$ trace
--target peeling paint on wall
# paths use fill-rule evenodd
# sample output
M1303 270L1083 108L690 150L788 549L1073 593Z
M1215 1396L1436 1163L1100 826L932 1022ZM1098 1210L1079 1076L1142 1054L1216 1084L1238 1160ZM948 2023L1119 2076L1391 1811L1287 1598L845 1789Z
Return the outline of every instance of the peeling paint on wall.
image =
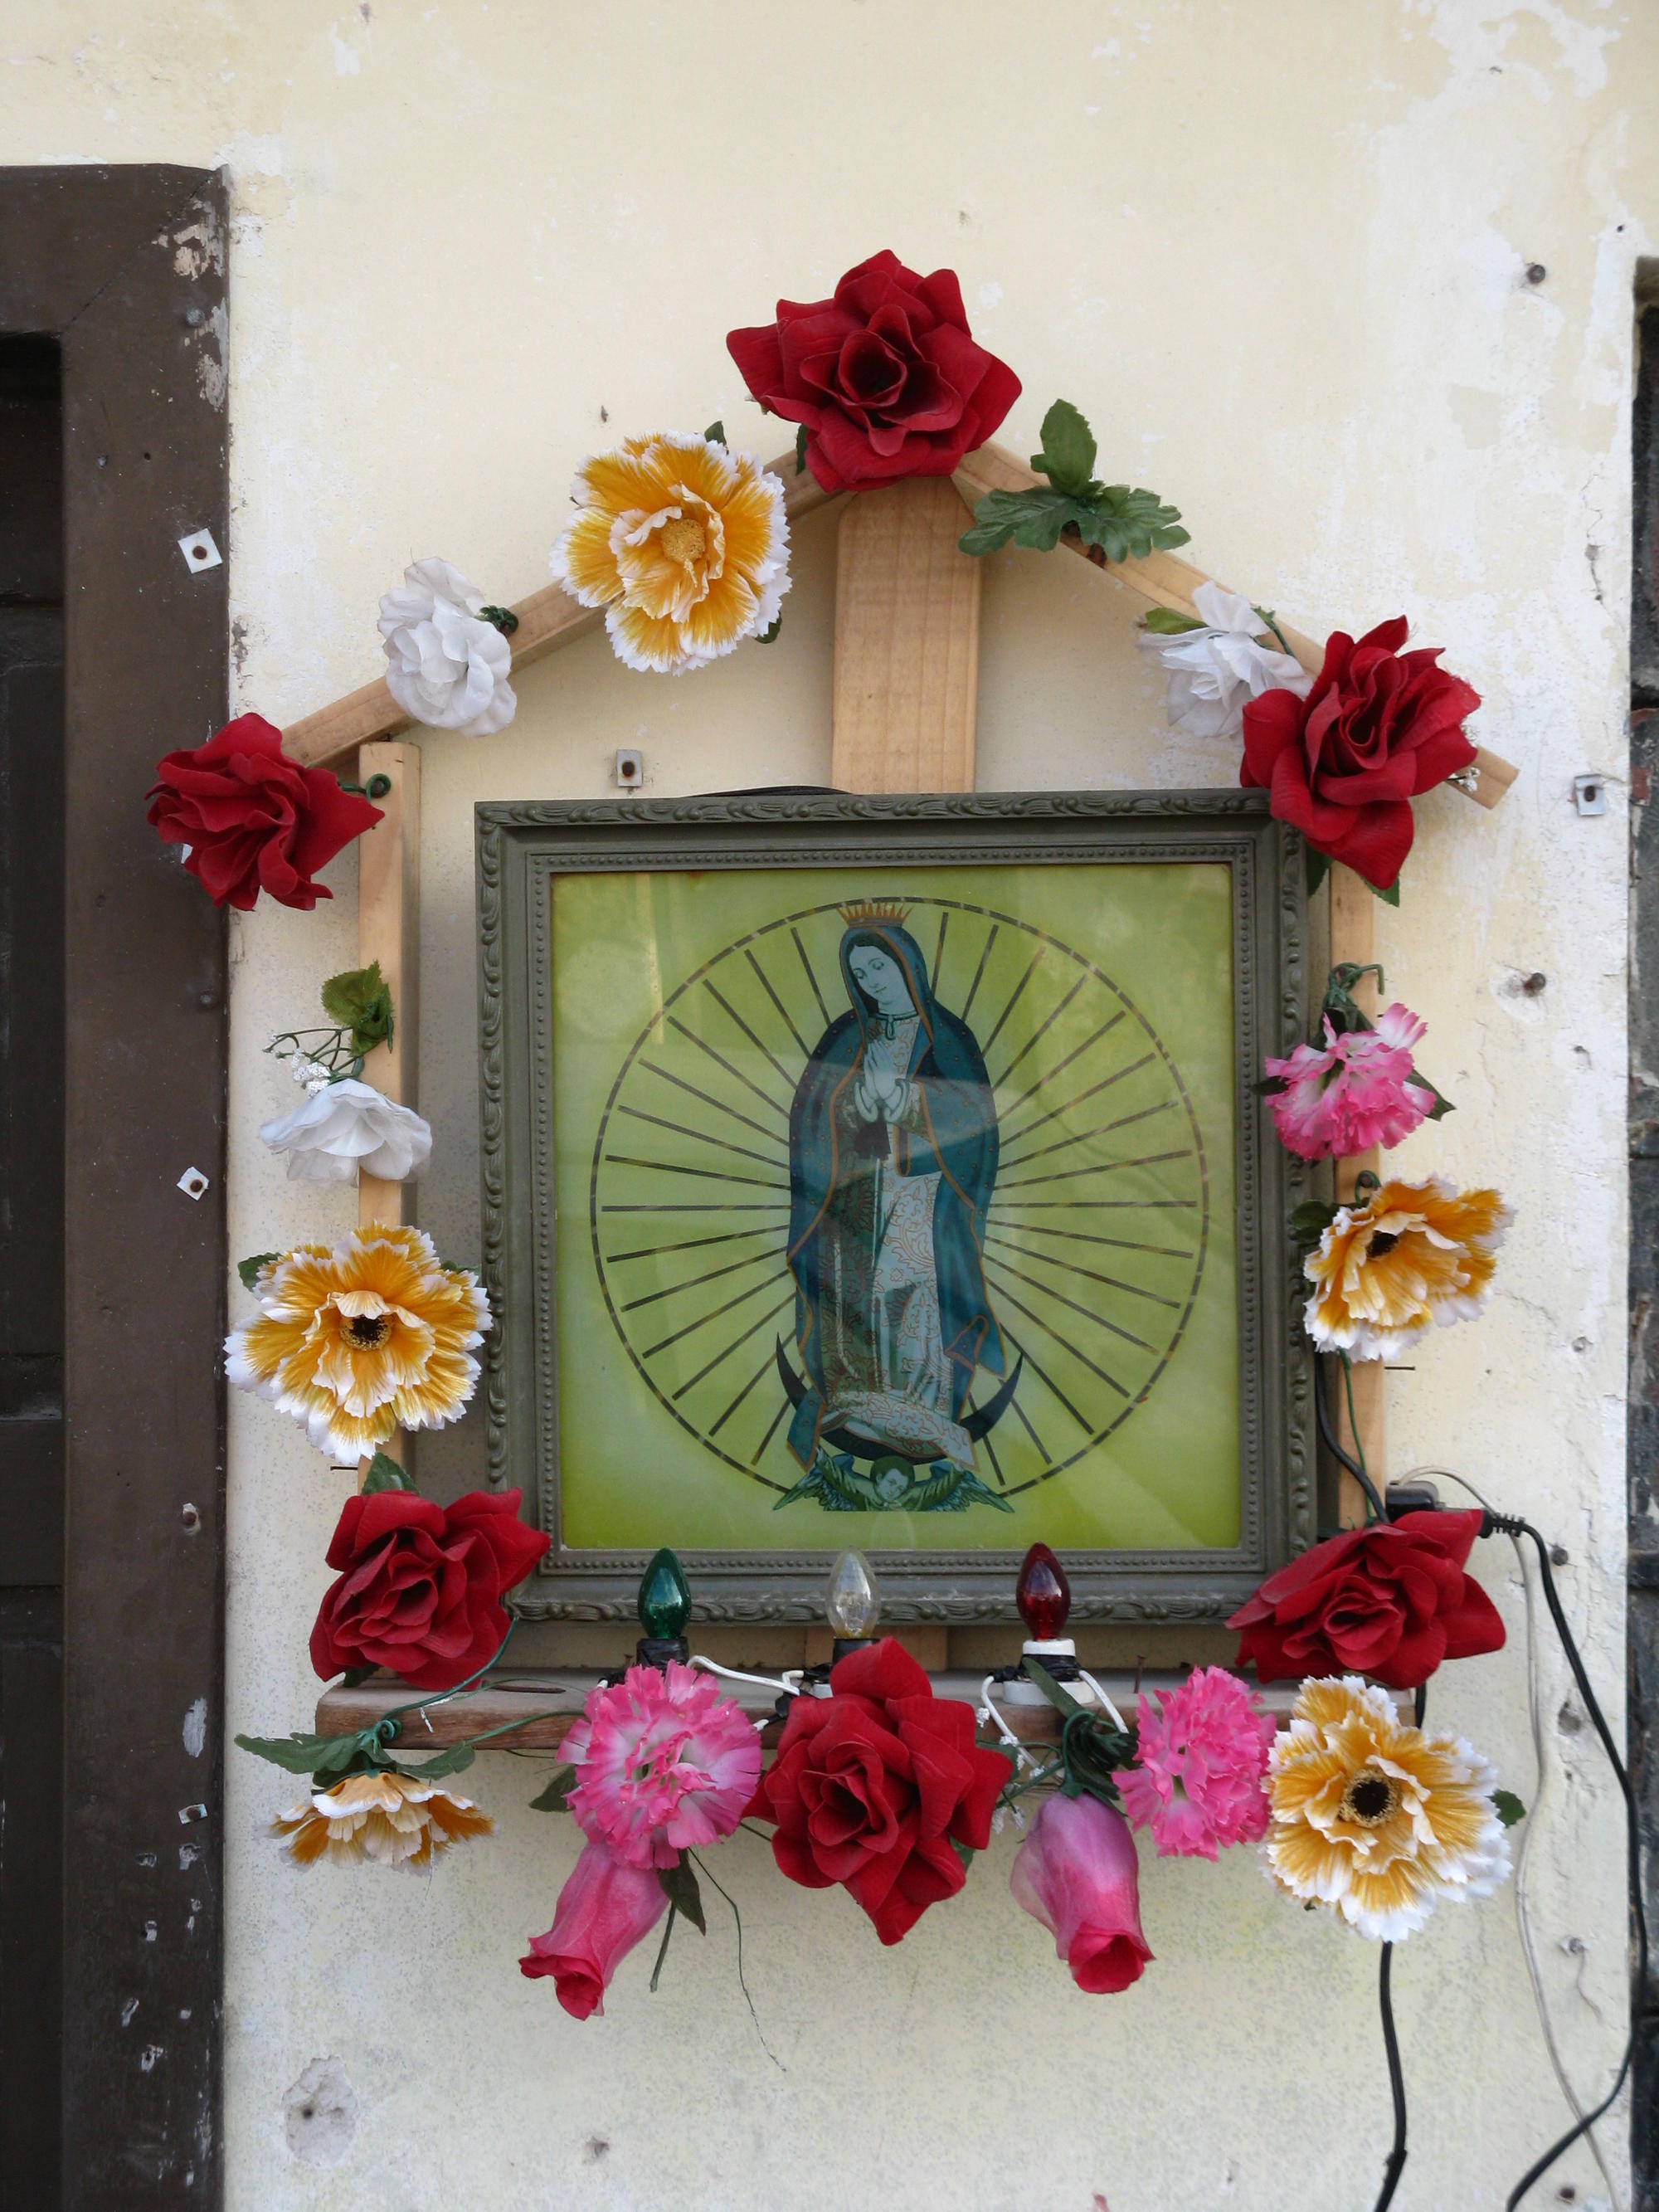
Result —
M358 2101L338 2056L331 2056L311 2061L282 2099L287 2142L292 2155L308 2165L328 2167L338 2165L349 2152L358 2130Z

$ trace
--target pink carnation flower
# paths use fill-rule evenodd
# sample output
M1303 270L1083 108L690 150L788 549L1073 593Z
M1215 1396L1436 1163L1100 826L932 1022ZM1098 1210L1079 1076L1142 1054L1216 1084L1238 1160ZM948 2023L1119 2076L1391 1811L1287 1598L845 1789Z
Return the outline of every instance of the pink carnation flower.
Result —
M1415 1077L1411 1049L1425 1033L1426 1024L1398 1002L1380 1016L1374 1028L1337 1036L1328 1018L1324 1022L1325 1047L1300 1043L1288 1058L1265 1060L1267 1074L1281 1079L1286 1087L1267 1100L1280 1139L1288 1149L1307 1160L1352 1157L1376 1146L1392 1147L1419 1126L1435 1106L1436 1093Z
M569 1809L585 1833L629 1865L664 1868L675 1865L682 1850L701 1846L733 1832L757 1784L762 1753L757 1729L731 1698L720 1694L710 1677L672 1662L665 1668L630 1666L622 1684L590 1692L583 1716L566 1737L565 1753L579 1771L579 1784L569 1793Z
M1268 1806L1264 1783L1276 1723L1240 1680L1221 1668L1199 1668L1175 1692L1159 1691L1156 1713L1143 1693L1138 1710L1138 1762L1117 1777L1126 1813L1135 1827L1149 1826L1159 1855L1217 1857L1218 1846L1260 1840L1267 1830Z

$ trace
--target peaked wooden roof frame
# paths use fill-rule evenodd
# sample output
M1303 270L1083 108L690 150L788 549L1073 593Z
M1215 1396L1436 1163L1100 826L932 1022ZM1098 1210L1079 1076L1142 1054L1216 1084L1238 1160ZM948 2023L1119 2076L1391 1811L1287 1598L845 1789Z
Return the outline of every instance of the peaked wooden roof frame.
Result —
M283 750L298 764L313 766L352 760L360 744L392 737L411 725L380 678L286 728ZM510 639L513 674L602 627L604 611L583 606L556 583L533 592L512 608L520 625ZM1060 544L1103 569L1150 603L1199 619L1192 598L1195 589L1209 580L1202 571L1170 553L1154 552L1144 559L1112 563L1074 538L1061 538ZM1029 489L1044 481L1006 449L989 443L966 456L951 479L970 512L987 491ZM1510 763L1480 747L1475 763L1457 787L1488 809L1499 804L1516 773ZM767 465L785 483L786 509L792 521L830 503L832 499L807 471L798 470L793 450ZM1281 636L1301 665L1313 673L1322 665L1323 648L1302 633L1281 623Z

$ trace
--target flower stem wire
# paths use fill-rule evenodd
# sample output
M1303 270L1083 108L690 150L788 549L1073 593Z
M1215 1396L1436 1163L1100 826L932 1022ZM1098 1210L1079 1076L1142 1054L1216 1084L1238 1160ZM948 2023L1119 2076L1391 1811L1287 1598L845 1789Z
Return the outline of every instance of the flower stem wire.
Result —
M711 1884L732 1910L736 1929L738 1978L762 2047L781 2071L788 2071L765 2039L744 1976L743 1960L743 1934L740 1914L737 1904L695 1852L688 1851L687 1855L701 1875Z
M328 1074L331 1083L361 1078L365 1054L356 1048L351 1031L343 1026L318 1027L274 1033L264 1050L283 1059L300 1054ZM314 1045L306 1042L310 1039L321 1040Z

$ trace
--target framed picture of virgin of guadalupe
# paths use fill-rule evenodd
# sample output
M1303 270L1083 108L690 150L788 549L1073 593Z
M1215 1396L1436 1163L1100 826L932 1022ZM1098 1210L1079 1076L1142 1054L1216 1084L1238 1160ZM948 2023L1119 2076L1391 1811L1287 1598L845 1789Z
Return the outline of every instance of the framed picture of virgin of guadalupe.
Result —
M1256 1094L1264 1060L1303 1034L1306 964L1301 848L1253 793L1200 792L895 798L799 794L479 806L483 1262L495 1314L488 1376L489 1480L523 1486L553 1540L525 1609L583 1620L629 1617L641 1566L665 1543L681 1555L703 1619L820 1620L828 1565L854 1545L876 1565L886 1618L967 1622L1012 1617L1018 1561L1038 1538L1066 1558L1077 1618L1208 1618L1228 1611L1313 1529L1312 1395L1290 1216L1306 1193Z

